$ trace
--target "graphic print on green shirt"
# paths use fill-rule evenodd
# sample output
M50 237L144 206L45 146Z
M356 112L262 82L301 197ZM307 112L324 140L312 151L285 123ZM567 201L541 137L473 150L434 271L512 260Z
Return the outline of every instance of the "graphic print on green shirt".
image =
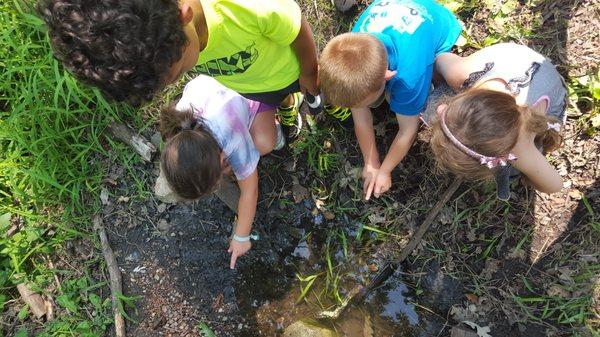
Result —
M258 51L255 47L255 42L241 51L227 57L210 60L202 64L198 65L196 69L201 73L211 76L226 76L243 73L255 62L259 55Z

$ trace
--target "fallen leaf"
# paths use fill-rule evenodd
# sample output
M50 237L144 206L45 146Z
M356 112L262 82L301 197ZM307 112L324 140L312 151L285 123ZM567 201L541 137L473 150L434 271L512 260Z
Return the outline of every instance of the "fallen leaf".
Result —
M295 203L298 203L305 199L309 198L309 194L308 189L298 183L292 186L292 195Z
M569 298L571 298L571 293L559 285L557 284L552 284L547 290L548 295L552 297Z
M491 330L488 326L482 327L476 323L469 321L466 320L461 322L476 330L476 332L479 337L493 337L489 334Z
M384 223L386 220L385 216L383 216L377 213L373 213L368 216L368 218L371 224L373 224Z
M381 137L385 136L386 132L386 122L380 122L374 126L374 130L377 137Z
M466 294L467 299L471 302L475 304L478 304L479 302L479 297L476 295L471 293L467 293L469 294Z

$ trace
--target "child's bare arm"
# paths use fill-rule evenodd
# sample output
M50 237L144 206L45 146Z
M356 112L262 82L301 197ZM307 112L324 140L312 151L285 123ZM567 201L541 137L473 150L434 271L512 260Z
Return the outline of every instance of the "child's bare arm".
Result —
M406 116L397 114L396 116L399 128L398 132L391 145L380 168L381 171L387 172L391 172L402 160L405 157L413 142L417 133L419 125L419 116Z
M513 166L526 176L529 181L537 190L549 194L559 192L563 187L563 183L562 179L555 168L549 163L545 157L533 144L533 139L531 139L531 143L526 145L524 144L520 146L517 144L514 151L518 159L513 162Z
M372 190L374 185L375 179L380 166L379 156L376 145L372 114L369 108L351 108L354 124L355 132L364 161L364 165L362 174L363 182L363 192L365 195L368 190Z
M317 52L312 31L310 25L304 16L302 16L302 21L300 30L298 35L292 44L292 48L293 48L299 61L301 69L300 79L299 77L300 86L315 96L319 93L317 82L317 71L318 67L317 58Z
M469 71L465 69L464 58L452 53L448 52L446 53L442 53L436 57L435 62L435 72L441 75L451 88L455 91L459 90L466 77L464 76Z
M377 197L388 190L391 186L391 172L402 160L405 157L413 142L417 133L419 124L419 116L406 116L396 114L399 127L398 132L391 145L382 163L372 192ZM367 193L367 200L370 196L370 193Z
M237 224L235 232L236 236L245 237L250 234L256 210L258 195L258 174L256 169L249 177L243 180L238 180L238 184L240 188L240 196L238 206L238 213ZM230 269L235 268L235 264L238 257L244 255L251 247L250 241L240 242L232 239L228 250L231 254Z

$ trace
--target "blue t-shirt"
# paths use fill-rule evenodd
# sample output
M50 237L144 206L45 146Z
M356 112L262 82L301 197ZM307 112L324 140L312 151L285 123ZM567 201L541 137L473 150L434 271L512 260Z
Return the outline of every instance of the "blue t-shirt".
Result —
M419 114L423 109L427 100L430 88L435 58L438 54L449 51L458 39L462 29L459 23L452 13L444 7L432 0L375 0L361 15L353 28L352 32L370 33L377 37L384 45L388 54L388 70L397 71L397 75L387 82L386 89L390 98L390 106L393 111L398 114L411 116Z

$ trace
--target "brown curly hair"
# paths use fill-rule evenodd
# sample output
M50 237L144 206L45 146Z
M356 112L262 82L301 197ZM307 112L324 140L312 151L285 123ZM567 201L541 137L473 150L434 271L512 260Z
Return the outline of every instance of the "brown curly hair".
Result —
M220 180L223 172L221 160L221 149L213 135L201 120L197 120L191 111L178 111L172 106L161 110L160 131L162 136L166 143L161 156L161 166L170 187L182 198L192 200L197 199L214 191Z
M467 147L483 155L492 157L508 155L516 145L520 132L524 126L528 131L536 135L534 142L548 152L557 148L562 143L562 137L560 133L548 128L548 123L558 122L555 118L539 114L528 108L517 104L514 97L506 93L485 89L470 89L447 100L446 121L447 126L454 136ZM439 118L435 118L431 128L431 138L430 143L438 168L468 179L480 180L492 178L496 170L491 170L472 157L466 154L453 144L444 133L441 127ZM443 99L436 104L436 108L441 103Z
M181 58L183 49L187 42L180 16L177 0L40 0L37 5L38 12L48 27L50 39L56 58L81 81L99 88L105 95L118 101L127 101L135 105L151 99L154 93L164 86L164 80L171 66Z

